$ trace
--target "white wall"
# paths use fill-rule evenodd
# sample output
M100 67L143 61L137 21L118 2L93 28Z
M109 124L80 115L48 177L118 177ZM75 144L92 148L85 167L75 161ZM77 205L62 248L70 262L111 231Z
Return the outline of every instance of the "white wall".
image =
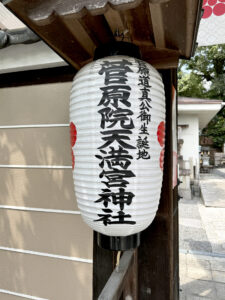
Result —
M181 156L182 154L184 160L188 160L192 159L194 167L195 165L196 167L196 176L199 172L199 119L197 115L191 115L178 114L178 126L181 125L188 125L187 129L183 127L179 135L179 139L183 139L185 141L184 142L181 149ZM191 174L191 177L193 177L193 174Z
M0 73L7 73L28 70L41 69L46 68L64 66L68 64L58 55L43 42L39 40L39 42L32 44L24 44L12 45L3 49L0 49Z

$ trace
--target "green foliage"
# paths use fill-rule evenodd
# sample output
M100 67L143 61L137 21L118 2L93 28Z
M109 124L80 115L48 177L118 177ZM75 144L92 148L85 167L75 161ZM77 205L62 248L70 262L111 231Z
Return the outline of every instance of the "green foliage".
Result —
M223 109L214 117L208 125L203 131L203 133L204 135L212 137L213 143L214 143L214 147L218 148L222 148L222 147L225 142L225 109Z
M178 93L183 96L190 97L196 97L212 99L225 99L225 45L214 45L216 46L199 47L196 51L195 55L190 61L182 60L180 62L178 72L178 78L180 79L178 82ZM184 82L186 86L184 90L184 88Z
M180 96L212 99L220 99L225 101L225 45L216 45L212 46L202 47L197 48L195 55L190 61L181 60L178 69L178 93ZM207 136L212 137L215 147L221 148L225 140L225 109L222 109L213 119L204 130L203 133Z
M182 73L181 70L178 74L178 91L180 96L202 98L206 92L206 90L203 85L201 78L194 73L193 72L189 73Z

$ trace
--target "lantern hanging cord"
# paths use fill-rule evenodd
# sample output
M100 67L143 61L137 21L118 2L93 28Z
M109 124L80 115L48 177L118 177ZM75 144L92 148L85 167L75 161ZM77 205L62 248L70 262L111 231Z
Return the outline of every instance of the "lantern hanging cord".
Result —
M116 270L118 273L119 269L119 265L121 256L121 251L118 251L117 255L116 264Z

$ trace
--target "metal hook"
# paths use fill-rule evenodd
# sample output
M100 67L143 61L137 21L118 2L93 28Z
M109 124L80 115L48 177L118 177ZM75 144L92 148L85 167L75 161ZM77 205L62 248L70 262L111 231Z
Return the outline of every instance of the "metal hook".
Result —
M115 30L114 37L120 37L122 42L123 40L124 42L125 34L129 32L128 31L126 28L123 32L120 33L119 28L118 28Z

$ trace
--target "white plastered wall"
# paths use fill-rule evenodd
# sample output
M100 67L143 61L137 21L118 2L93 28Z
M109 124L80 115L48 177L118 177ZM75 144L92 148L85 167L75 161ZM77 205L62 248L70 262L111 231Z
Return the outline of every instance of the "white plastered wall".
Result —
M192 114L188 115L180 114L178 116L178 126L181 125L188 125L188 127L182 128L181 132L180 130L179 138L184 140L184 142L181 148L181 156L182 154L184 160L188 160L193 162L193 166L197 167L196 168L196 174L198 177L199 171L199 119L197 115ZM193 170L191 170L191 176L193 179Z

